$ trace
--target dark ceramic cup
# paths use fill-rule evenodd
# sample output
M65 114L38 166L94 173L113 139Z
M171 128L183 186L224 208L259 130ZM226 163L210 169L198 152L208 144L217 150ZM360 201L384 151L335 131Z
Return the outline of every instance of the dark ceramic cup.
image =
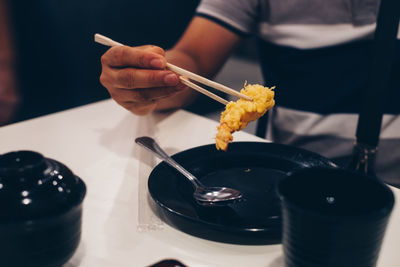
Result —
M331 168L333 169L311 169L303 170L290 174L278 184L278 193L281 199L283 231L282 241L285 263L287 267L339 267L371 267L376 265L382 241L388 220L394 204L394 197L392 191L375 177L370 177L353 171Z
M85 185L81 179L73 174L66 166L59 162L45 157L38 153L31 151L16 151L0 155L0 266L42 266L61 266L71 258L79 243L81 235L82 204L86 191Z

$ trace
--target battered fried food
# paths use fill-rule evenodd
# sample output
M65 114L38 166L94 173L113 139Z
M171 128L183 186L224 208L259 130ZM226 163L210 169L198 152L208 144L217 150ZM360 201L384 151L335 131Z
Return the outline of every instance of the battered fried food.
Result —
M226 109L221 113L220 124L217 128L218 132L215 139L217 149L226 151L228 144L233 141L232 133L244 129L248 124L248 123L257 119L265 114L267 110L274 106L275 103L274 98L274 87L269 88L258 84L250 85L245 85L245 87L239 92L250 97L254 100L251 101L240 99L235 102L230 102L226 105Z

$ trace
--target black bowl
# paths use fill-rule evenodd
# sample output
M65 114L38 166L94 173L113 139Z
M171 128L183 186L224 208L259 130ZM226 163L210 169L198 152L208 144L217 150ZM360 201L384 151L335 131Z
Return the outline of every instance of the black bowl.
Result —
M72 173L66 166L57 161L44 157L39 153L31 151L15 151L0 156L0 266L60 266L67 262L72 256L79 244L81 233L82 203L86 192L86 187L83 181Z

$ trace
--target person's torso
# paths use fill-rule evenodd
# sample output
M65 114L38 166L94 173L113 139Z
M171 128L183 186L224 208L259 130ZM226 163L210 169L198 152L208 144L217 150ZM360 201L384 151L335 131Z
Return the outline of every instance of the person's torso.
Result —
M260 61L265 82L269 86L276 86L276 100L277 105L293 109L315 112L320 114L339 113L358 113L369 77L374 73L369 73L372 59L372 43L380 0L334 0L330 1L306 0L203 0L197 10L199 15L208 17L240 34L249 34L256 35L260 41ZM393 59L392 74L386 91L385 108L386 113L396 114L400 113L400 107L395 100L400 98L400 41L396 48L396 54Z

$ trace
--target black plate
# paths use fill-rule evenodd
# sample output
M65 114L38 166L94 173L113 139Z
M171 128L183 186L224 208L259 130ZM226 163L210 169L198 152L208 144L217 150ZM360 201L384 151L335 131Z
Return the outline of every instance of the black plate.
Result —
M152 197L158 205L156 211L167 223L189 234L215 241L240 244L269 244L280 243L281 237L281 226L280 203L275 190L277 182L289 172L299 169L314 167L335 167L333 162L317 154L290 146L271 143L249 142L235 142L230 144L227 152L217 151L214 144L197 147L175 154L173 158L202 181L206 186L225 186L240 190L244 196L244 200L224 207L207 207L198 205L192 197L193 189L189 181L174 169L164 162L156 166L151 173L148 182L149 191Z

